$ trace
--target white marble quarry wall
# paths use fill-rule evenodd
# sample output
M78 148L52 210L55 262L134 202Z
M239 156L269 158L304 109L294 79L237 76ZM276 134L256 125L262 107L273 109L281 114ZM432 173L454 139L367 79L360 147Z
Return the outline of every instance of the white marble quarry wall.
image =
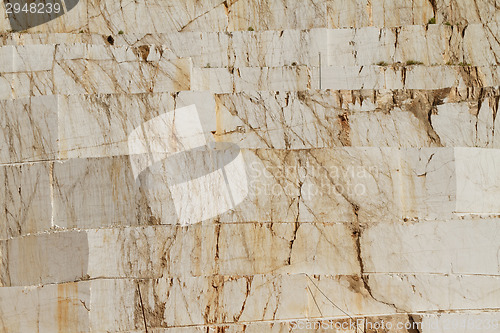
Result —
M298 332L497 333L500 326L500 287L499 234L500 223L499 10L495 1L447 0L287 0L143 1L79 0L72 10L46 23L19 29L4 5L0 6L0 321L0 333L61 333Z

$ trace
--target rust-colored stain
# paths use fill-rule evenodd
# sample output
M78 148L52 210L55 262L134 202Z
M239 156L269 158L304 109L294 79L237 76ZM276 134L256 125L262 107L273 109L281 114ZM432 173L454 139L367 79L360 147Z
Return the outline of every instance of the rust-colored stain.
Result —
M350 136L350 129L349 118L347 113L338 116L339 119L338 119L341 126L341 131L339 135L339 138L343 146L349 146L351 145Z
M146 62L149 55L150 51L150 47L147 45L142 45L137 48L137 54Z
M57 314L58 332L62 333L75 332L75 322L78 317L76 300L78 293L78 287L77 283L67 283L63 284L59 284L57 287Z

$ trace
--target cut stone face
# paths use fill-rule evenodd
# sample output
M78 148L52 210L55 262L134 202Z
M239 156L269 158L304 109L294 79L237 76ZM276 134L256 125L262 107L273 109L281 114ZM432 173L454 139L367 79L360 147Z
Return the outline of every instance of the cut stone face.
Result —
M160 0L9 0L0 5L0 310L0 333L105 332L121 333L256 332L498 333L500 325L500 220L499 9L495 1L391 0ZM50 2L64 9L56 13L30 13L27 5L47 8Z
M0 228L0 238L3 239L49 230L52 226L53 220L53 215L52 178L51 180L52 163L40 163L32 164L29 163L22 165L0 166L0 179L2 179L3 185L0 194L0 218L2 222Z

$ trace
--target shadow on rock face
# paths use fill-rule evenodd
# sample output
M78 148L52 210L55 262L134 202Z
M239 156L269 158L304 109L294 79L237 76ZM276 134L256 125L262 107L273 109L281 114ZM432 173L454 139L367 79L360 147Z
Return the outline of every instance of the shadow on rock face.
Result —
M79 0L4 0L4 6L9 19L12 31L15 32L26 30L48 22L67 13L78 4Z

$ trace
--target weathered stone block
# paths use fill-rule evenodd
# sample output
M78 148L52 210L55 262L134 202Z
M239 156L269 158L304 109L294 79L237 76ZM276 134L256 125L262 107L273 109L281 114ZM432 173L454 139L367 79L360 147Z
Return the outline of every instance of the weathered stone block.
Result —
M3 187L0 193L0 239L4 239L48 230L52 227L52 218L53 216L51 178L52 167L51 163L36 163L34 164L29 164L5 166L0 166L0 178L3 183Z

